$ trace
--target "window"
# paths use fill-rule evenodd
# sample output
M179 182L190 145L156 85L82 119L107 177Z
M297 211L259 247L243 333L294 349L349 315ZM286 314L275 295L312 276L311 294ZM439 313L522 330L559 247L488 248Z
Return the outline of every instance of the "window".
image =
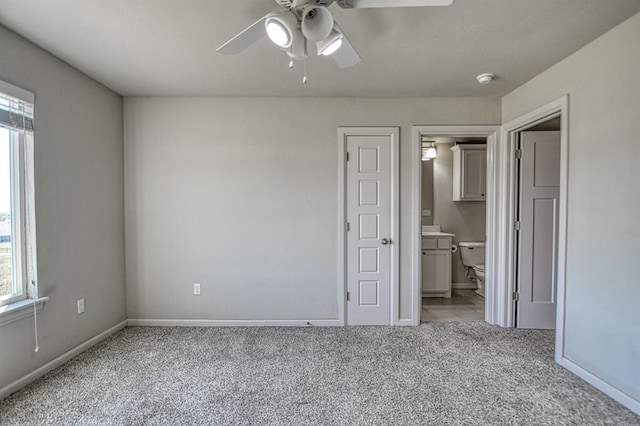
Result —
M23 90L0 81L0 314L3 307L26 299L37 298L35 287L29 284L35 283L35 246L33 202L33 95Z

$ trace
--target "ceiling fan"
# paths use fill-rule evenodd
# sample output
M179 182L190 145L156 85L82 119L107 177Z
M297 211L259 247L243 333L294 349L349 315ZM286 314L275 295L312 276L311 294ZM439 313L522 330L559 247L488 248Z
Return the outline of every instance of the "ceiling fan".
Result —
M355 65L362 60L340 27L335 21L329 8L334 2L344 9L437 6L446 6L451 4L454 0L275 0L277 4L281 6L280 10L268 14L248 27L217 49L218 53L229 55L238 54L262 38L267 34L271 41L287 54L290 60L289 66L293 67L293 60L305 60L308 56L308 45L315 44L317 55L331 56L340 68L347 68Z

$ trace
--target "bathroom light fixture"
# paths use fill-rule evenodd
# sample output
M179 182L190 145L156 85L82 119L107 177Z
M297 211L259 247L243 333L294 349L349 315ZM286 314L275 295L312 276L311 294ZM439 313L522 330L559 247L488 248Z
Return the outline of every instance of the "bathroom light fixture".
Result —
M343 40L343 35L336 30L332 30L328 37L316 43L317 50L317 54L320 55L328 56L334 53L342 46Z
M293 39L293 32L296 28L298 23L296 16L290 12L283 12L283 13L272 15L266 18L265 23L265 27L267 34L273 43L283 48L287 48L291 46Z
M429 159L433 159L437 157L437 151L435 145L431 145L427 150L426 155Z
M437 151L435 143L435 141L427 141L423 140L422 143L422 156L421 160L424 161L428 161L437 157Z
M491 83L494 78L495 78L494 74L490 73L485 73L478 75L476 78L479 84L481 84L485 85Z

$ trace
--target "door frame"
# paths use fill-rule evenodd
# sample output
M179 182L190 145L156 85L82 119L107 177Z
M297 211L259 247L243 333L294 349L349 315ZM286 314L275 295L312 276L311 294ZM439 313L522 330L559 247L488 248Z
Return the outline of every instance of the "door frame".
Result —
M400 140L400 127L338 127L338 218L337 229L338 233L337 268L338 286L337 284L338 316L339 323L343 326L347 325L347 304L346 295L347 275L346 200L346 176L346 153L348 136L369 135L376 135L389 136L391 140L390 155L391 166L390 199L391 203L390 224L390 279L390 325L398 325L402 323L399 316L400 300L399 263L400 239L400 213L399 200L400 188L399 184L400 178L399 148Z
M414 313L413 318L413 325L419 325L420 319L422 298L420 285L422 270L420 254L421 250L421 201L422 187L421 144L422 136L475 137L487 138L486 219L486 249L485 308L485 321L491 324L498 324L496 314L501 301L500 293L496 291L497 264L500 254L498 227L495 218L499 215L500 209L496 178L498 174L498 158L497 154L500 143L500 125L452 125L450 126L413 126L412 173L413 180L412 191L412 304Z
M517 162L515 158L516 142L516 134L548 120L559 116L561 121L560 136L560 182L557 267L558 271L557 282L556 335L556 362L563 364L564 352L565 285L566 280L567 236L568 169L569 139L569 96L565 95L553 101L510 121L502 126L501 138L504 142L505 161L500 168L504 183L501 188L505 201L506 229L510 232L506 232L502 241L506 249L503 263L505 275L503 292L506 297L501 315L501 321L505 327L515 327L515 303L510 296L515 291L516 281L516 235L511 225L516 220L518 183L517 178Z

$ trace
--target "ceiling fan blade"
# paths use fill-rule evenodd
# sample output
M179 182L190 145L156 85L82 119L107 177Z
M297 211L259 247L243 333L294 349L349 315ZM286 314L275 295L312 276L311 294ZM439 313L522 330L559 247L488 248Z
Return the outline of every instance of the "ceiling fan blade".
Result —
M361 61L361 59L354 47L353 47L340 27L335 22L334 28L343 35L342 44L337 51L330 55L334 60L340 68L347 68L355 65Z
M241 52L259 40L266 35L264 21L272 14L268 14L257 21L248 27L231 39L218 48L216 52L227 55L234 55Z
M338 0L337 3L344 8L381 8L404 7L413 7L436 6L447 6L452 4L453 0Z

